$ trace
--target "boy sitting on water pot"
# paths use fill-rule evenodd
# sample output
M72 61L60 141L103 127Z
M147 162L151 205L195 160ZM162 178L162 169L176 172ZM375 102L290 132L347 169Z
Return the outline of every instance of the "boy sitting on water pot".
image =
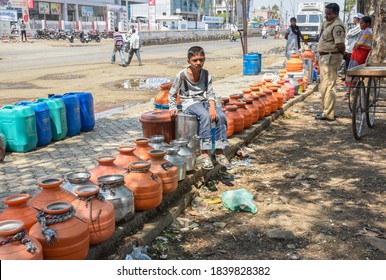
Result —
M225 114L217 107L215 102L216 98L212 84L212 78L208 71L203 68L205 60L205 53L202 47L198 46L194 46L189 49L187 55L187 61L190 65L178 73L169 93L169 108L172 118L176 117L178 113L176 98L179 91L183 113L197 116L198 123L198 136L200 140L200 145L202 153L202 168L207 170L215 168L214 167L210 151L212 150L212 140L211 127L215 126L214 157L218 163L224 166L229 166L229 162L224 153L224 149L229 146L226 135L227 129L227 123Z

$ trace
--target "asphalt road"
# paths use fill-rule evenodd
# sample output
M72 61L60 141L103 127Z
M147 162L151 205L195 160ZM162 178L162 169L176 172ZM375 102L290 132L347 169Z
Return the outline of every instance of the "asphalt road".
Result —
M57 67L70 66L75 66L105 62L110 59L113 43L111 39L102 40L102 43L97 43L81 44L78 40L73 44L68 43L68 41L52 41L36 40L35 42L27 44L20 43L16 44L6 44L0 45L0 66L3 78L9 75L17 75L21 78L30 71L36 69ZM219 41L206 41L194 43L187 43L175 45L144 46L142 50L146 55L146 59L157 59L168 56L185 57L186 53L187 47L196 44L201 46L205 49L207 53L212 53L215 55L224 55L224 53L237 50L242 54L242 48L239 40L235 42L231 42L227 40ZM248 38L248 52L259 52L259 48L263 45L274 41L273 38L264 40L259 37ZM1 82L6 82L6 80L1 79Z

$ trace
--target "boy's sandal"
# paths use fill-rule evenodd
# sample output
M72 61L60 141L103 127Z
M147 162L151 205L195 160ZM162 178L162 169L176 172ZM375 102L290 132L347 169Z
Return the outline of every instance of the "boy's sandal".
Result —
M208 156L204 158L202 162L202 168L206 170L210 170L214 168L214 166L210 157L211 156Z
M216 160L220 165L225 166L229 166L230 164L229 160L227 158L224 154L217 154L219 155L215 155Z

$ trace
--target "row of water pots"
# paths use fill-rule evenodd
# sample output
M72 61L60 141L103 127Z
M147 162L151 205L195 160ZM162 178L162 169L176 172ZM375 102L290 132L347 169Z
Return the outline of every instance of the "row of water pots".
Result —
M91 171L75 172L68 174L65 181L60 178L50 178L38 181L40 191L31 198L28 194L17 194L5 198L3 202L7 207L0 214L0 259L85 259L89 251L89 245L101 243L111 237L115 230L115 223L124 219L128 220L134 216L135 211L144 211L152 209L160 205L164 196L176 190L179 181L185 178L188 164L186 158L189 162L189 168L193 168L195 160L194 151L179 148L187 147L188 141L183 139L173 141L174 146L165 144L161 135L155 135L151 144L156 148L149 145L151 139L141 138L135 140L135 146L120 146L118 156L101 156L97 158L98 164ZM186 152L180 155L181 150Z
M6 197L3 201L7 206L0 215L0 259L4 260L31 259L50 259L54 260L75 259L85 259L88 254L90 245L97 244L105 241L111 237L115 230L115 213L113 204L102 196L98 186L79 186L74 190L76 195L62 188L63 179L53 178L39 181L39 186L43 189L32 198L27 194L17 194Z
M295 84L294 79L282 78L273 81L271 77L267 77L260 81L250 85L250 88L242 90L242 93L233 94L228 97L223 97L217 104L222 107L226 115L228 124L227 135L229 137L234 134L240 133L245 129L251 126L259 120L281 109L284 103L295 96L298 89L299 83Z

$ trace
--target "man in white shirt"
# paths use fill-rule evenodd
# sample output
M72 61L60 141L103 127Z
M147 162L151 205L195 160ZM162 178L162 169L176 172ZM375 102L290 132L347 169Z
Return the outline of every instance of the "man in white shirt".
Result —
M132 58L135 52L140 67L141 66L142 66L140 54L140 38L138 34L134 28L132 31L132 34L130 38L130 48L128 60L127 66L128 65L131 63Z
M275 27L275 38L273 39L279 39L279 36L280 26L278 23Z
M360 13L357 13L353 18L353 22L355 23L355 27L351 28L347 33L345 42L346 48L346 52L344 56L344 58L346 65L346 69L347 69L351 56L352 50L355 44L358 40L361 31L360 24L360 20L364 15Z
M231 25L230 36L230 41L232 42L237 40L238 36L238 27L234 24Z

